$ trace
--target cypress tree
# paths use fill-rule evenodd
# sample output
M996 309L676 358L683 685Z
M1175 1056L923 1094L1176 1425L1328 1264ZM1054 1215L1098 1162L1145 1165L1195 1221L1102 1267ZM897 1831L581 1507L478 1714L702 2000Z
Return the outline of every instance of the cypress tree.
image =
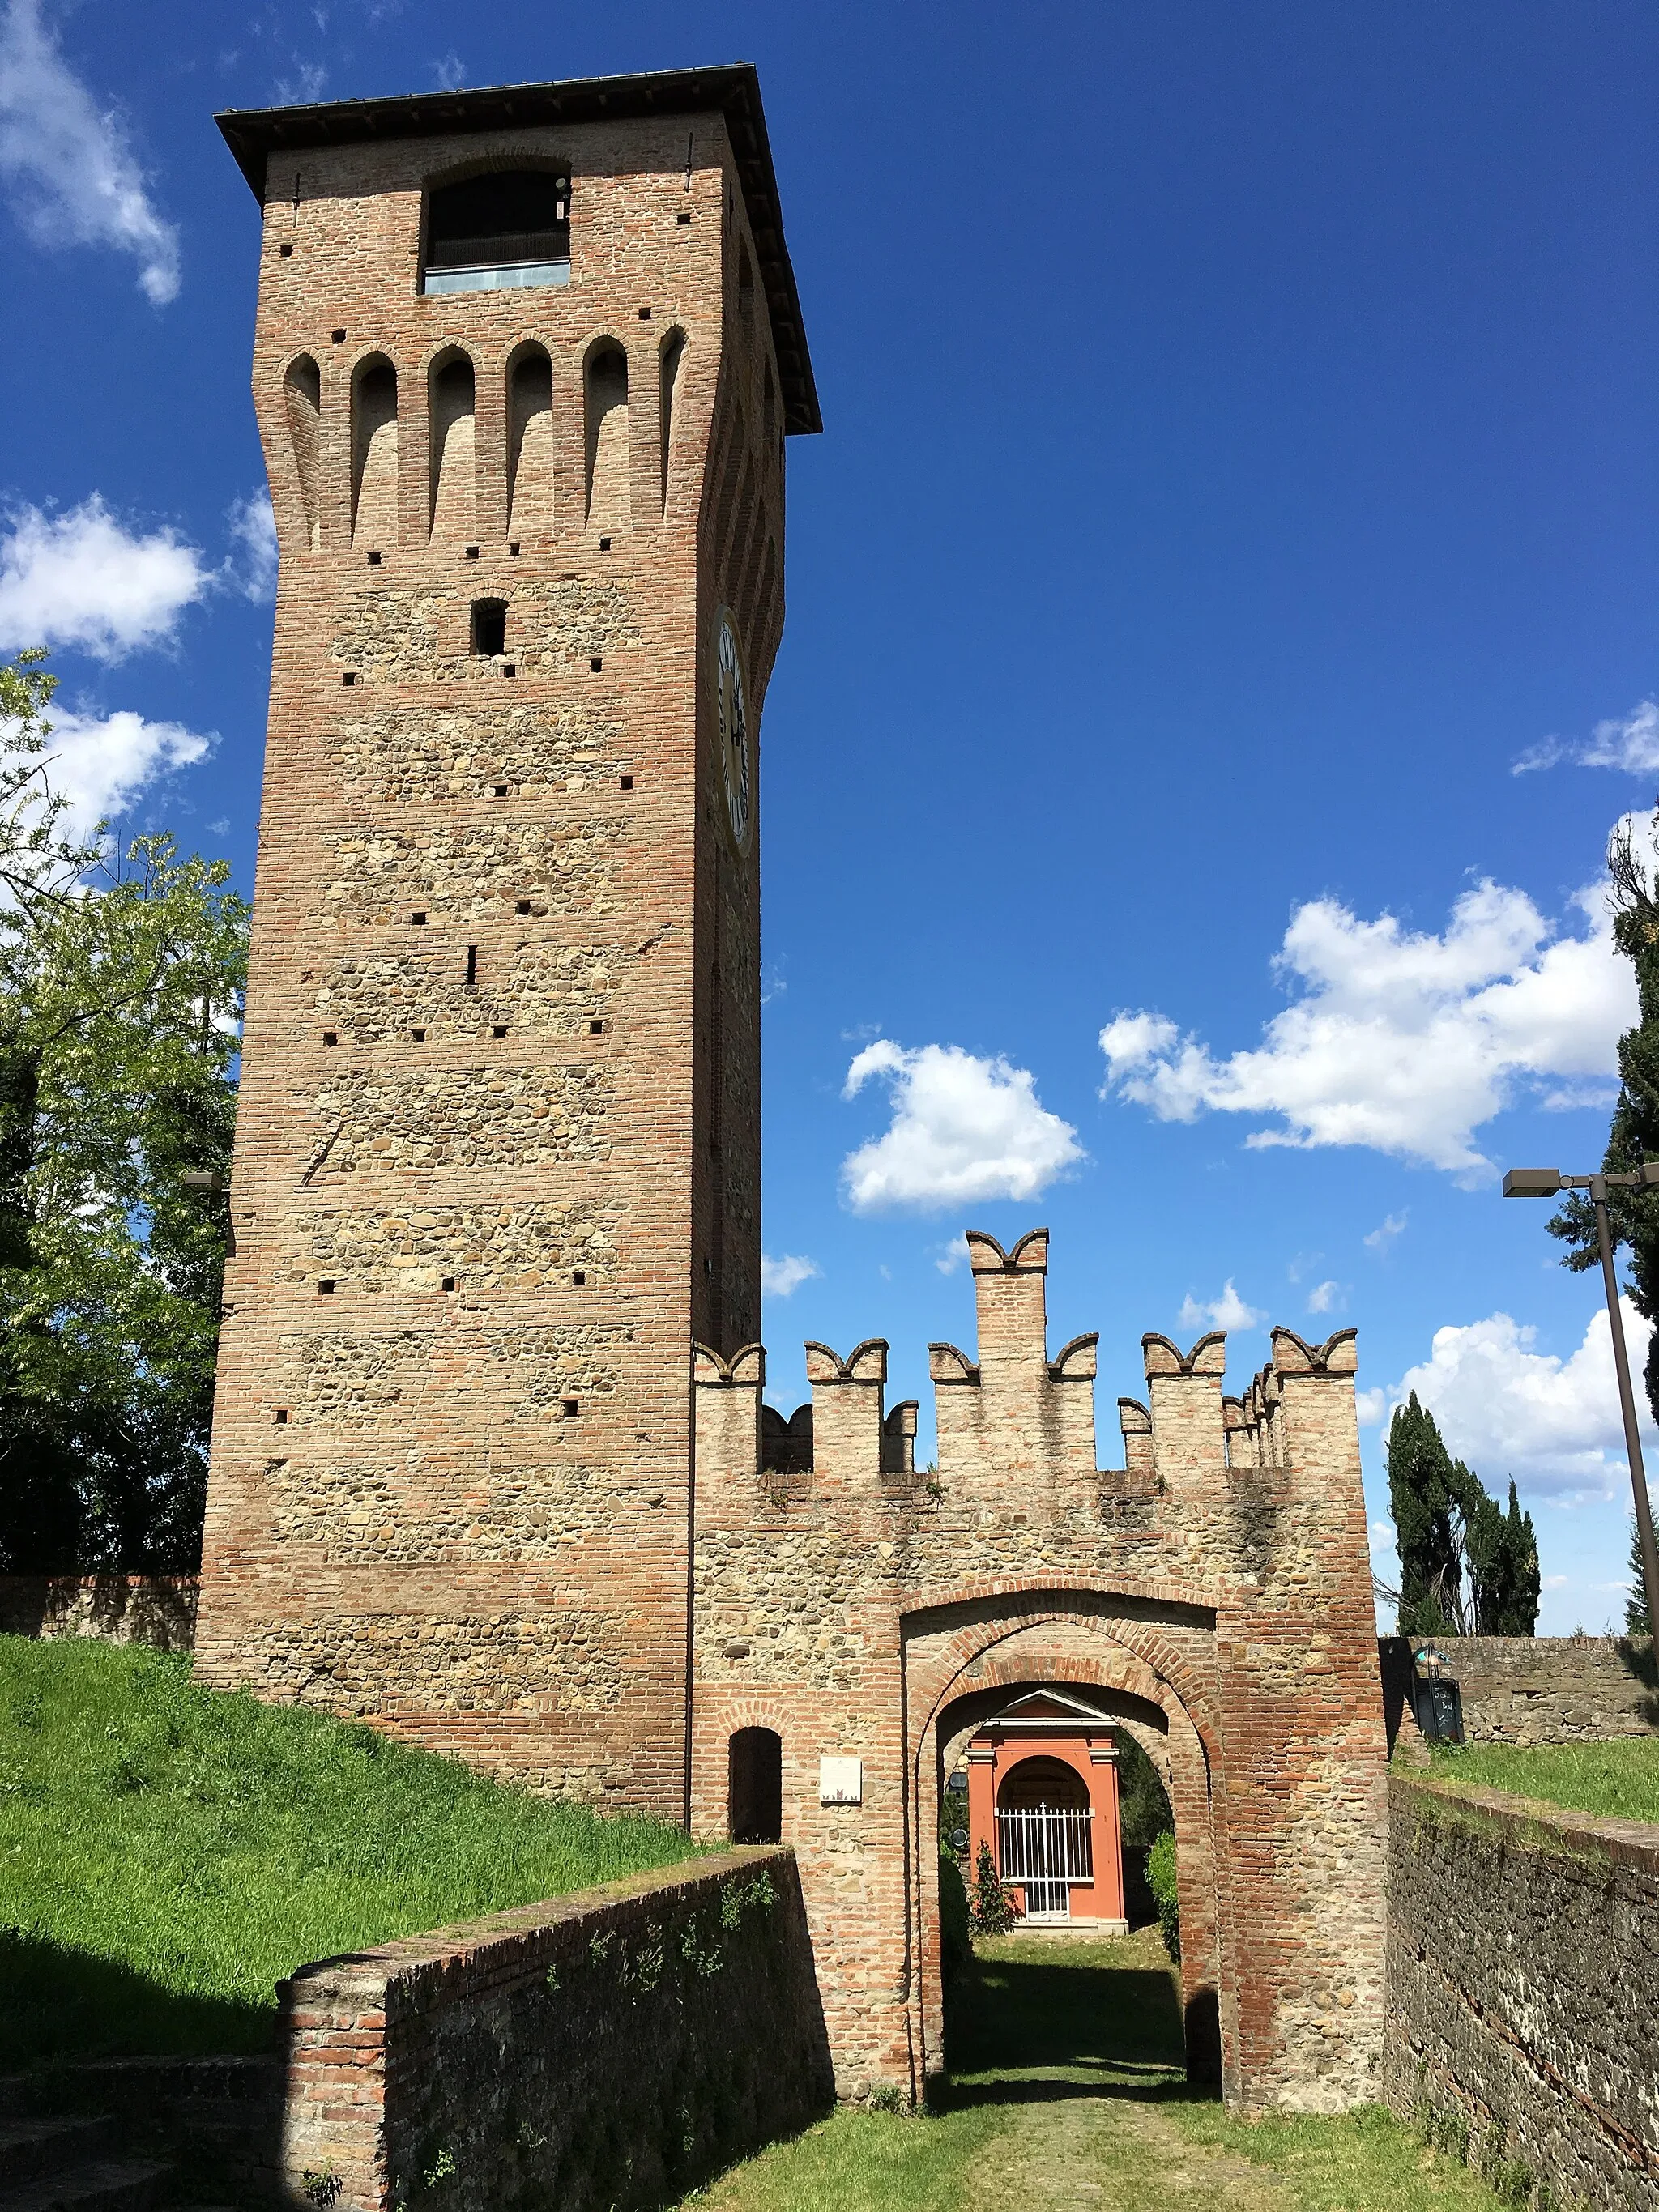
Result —
M1654 1632L1645 1598L1640 1545L1633 1513L1630 1520L1629 1563L1632 1586L1626 1598L1625 1610L1626 1633L1632 1637L1650 1637Z
M1461 1633L1461 1562L1452 1521L1457 1502L1455 1468L1434 1419L1412 1392L1407 1404L1395 1409L1387 1448L1390 1507L1395 1528L1401 1574L1397 1629L1401 1635L1433 1637Z
M1510 1480L1507 1513L1486 1492L1478 1476L1449 1454L1431 1413L1413 1395L1393 1415L1388 1443L1389 1490L1401 1569L1397 1631L1407 1637L1432 1638L1466 1634L1529 1636L1535 1632L1541 1581L1534 1524L1519 1506L1516 1484Z

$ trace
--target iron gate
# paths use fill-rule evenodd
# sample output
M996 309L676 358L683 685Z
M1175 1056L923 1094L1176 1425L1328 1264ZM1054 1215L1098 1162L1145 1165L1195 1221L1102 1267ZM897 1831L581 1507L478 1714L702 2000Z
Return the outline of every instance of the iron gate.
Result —
M1006 1882L1023 1885L1028 1919L1068 1919L1071 1883L1092 1879L1091 1811L1040 1807L999 1811L996 1815L1001 1878Z

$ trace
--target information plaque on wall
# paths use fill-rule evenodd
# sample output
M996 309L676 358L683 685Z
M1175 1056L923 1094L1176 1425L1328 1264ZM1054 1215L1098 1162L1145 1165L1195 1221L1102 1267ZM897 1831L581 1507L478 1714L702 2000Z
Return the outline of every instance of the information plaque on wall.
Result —
M857 1756L826 1756L820 1759L820 1800L823 1804L857 1805L862 1802L862 1761Z

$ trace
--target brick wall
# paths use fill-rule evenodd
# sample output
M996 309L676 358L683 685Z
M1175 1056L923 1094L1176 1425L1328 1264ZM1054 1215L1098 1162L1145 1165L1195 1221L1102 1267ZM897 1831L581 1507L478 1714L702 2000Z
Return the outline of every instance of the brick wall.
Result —
M1523 2165L1567 2202L1640 2212L1659 2207L1659 2051L1654 2038L1654 1960L1659 1956L1659 1827L1565 1813L1485 1790L1457 1789L1397 1770L1391 1775L1387 2021L1384 2076L1388 2099L1401 2113L1423 2119L1484 2165Z
M1446 1638L1440 1641L1459 1685L1465 1735L1468 1741L1536 1745L1644 1735L1659 1728L1653 1645L1650 1639L1577 1637ZM1378 1639L1388 1729L1391 1743L1410 1697L1413 1641L1395 1636Z
M738 1850L673 1870L301 1969L283 1989L287 2087L283 2164L291 2190L349 2212L381 2212L404 2202L445 2212L495 2212L502 2204L556 2203L562 2212L599 2212L675 2196L721 2165L817 2116L831 2100L831 2080L798 1879L788 1851Z

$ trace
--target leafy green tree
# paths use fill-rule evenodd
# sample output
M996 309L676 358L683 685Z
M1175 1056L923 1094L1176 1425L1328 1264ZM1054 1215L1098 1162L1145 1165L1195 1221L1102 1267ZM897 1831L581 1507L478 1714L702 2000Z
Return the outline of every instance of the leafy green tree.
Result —
M1143 1747L1124 1729L1115 1733L1119 1799L1121 1847L1129 1851L1148 1848L1164 1830L1172 1828L1173 1818L1167 1794L1155 1766Z
M49 781L52 678L31 653L0 670L0 1565L15 1571L120 1567L137 1571L185 1571L197 1561L228 1214L222 1200L184 1188L184 1170L228 1173L248 917L222 863L180 857L169 837L143 837L119 854L101 830L85 842L66 833L66 803Z
M1389 1489L1401 1569L1397 1628L1402 1636L1431 1638L1463 1635L1533 1635L1535 1628L1541 1583L1534 1524L1519 1506L1515 1483L1510 1480L1507 1513L1486 1492L1478 1476L1449 1453L1432 1414L1413 1393L1392 1417L1388 1443Z
M1181 1959L1178 1878L1175 1834L1168 1829L1155 1839L1148 1854L1147 1876L1156 1905L1160 1931L1169 1957L1175 1962Z

